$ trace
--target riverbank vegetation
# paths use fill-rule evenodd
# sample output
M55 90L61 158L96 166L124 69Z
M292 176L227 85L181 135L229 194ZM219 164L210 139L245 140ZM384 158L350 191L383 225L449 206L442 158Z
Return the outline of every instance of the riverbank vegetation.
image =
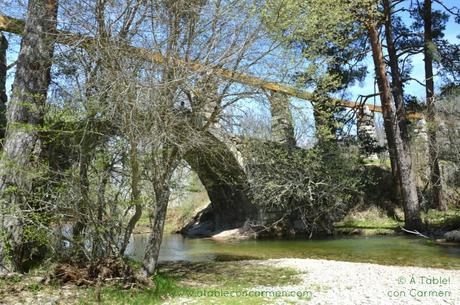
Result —
M193 263L175 262L160 265L158 272L153 279L154 284L151 288L139 287L132 287L128 289L123 283L112 283L108 282L101 285L77 285L71 282L63 284L57 279L48 279L46 270L36 270L27 276L19 275L9 277L0 281L0 296L9 302L30 303L42 304L56 302L64 304L160 304L165 301L188 300L193 299L219 304L239 304L250 301L254 304L264 304L271 298L267 296L230 296L217 295L224 291L236 293L243 293L252 289L260 291L274 287L282 288L289 285L295 285L300 283L299 273L291 268L279 268L251 262L215 262ZM136 268L140 268L139 263Z
M371 0L266 0L210 1L204 0L112 1L0 0L0 241L0 271L3 294L29 274L46 267L44 282L63 284L63 277L81 281L109 302L125 302L137 288L135 303L151 297L160 302L168 289L181 291L183 282L171 278L175 270L158 268L164 232L178 232L189 237L315 238L337 234L410 234L436 243L460 241L460 71L458 33L452 30L460 23L460 8L437 0L409 1ZM205 281L208 274L216 286L234 287L236 279L217 278L218 263L191 268L183 275ZM135 233L148 233L141 261L134 264L127 257ZM265 286L278 284L258 274L257 267L250 274ZM246 279L250 276L229 263L224 270ZM42 286L34 282L23 284L23 291L40 292ZM113 280L128 290L119 292L118 286L104 287ZM283 279L295 281L288 271L280 271Z

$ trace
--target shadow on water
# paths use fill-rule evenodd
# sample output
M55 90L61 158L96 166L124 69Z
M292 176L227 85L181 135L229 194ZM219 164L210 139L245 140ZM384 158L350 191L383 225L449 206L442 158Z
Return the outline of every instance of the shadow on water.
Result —
M445 268L450 269L460 269L460 245L437 245L420 238L403 236L353 237L339 237L308 240L302 239L278 240L215 241L210 239L188 239L176 234L165 234L160 253L160 261L180 261L195 262L218 261L231 261L251 259L288 258L312 258L374 263L392 265L402 265ZM128 248L128 255L137 260L142 260L145 246L147 242L147 235L143 234L134 235Z

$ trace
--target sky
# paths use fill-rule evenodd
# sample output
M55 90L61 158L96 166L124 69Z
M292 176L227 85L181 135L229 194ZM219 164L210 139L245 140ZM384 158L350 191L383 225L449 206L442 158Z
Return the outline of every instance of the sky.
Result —
M369 74L363 83L354 86L349 89L351 95L354 101L360 94L365 95L374 93L374 82L375 76L374 71L370 68L369 70ZM445 35L445 39L454 44L460 44L459 34L460 36L460 24L456 24L452 16L446 26ZM413 68L411 77L414 78L423 83L424 81L424 67L423 54L419 54L412 57L412 61ZM423 101L425 97L425 88L415 81L410 81L405 87L405 93L412 95ZM460 7L460 0L443 0L444 4L449 7L453 7L455 6ZM369 55L365 60L369 68L373 66L372 58ZM441 85L441 80L437 77L435 80L435 84L438 89ZM440 8L439 4L433 3L433 9Z
M360 95L366 95L374 92L374 71L370 68L369 73L364 82L349 88L350 99L355 100ZM460 25L454 22L453 18L450 19L446 27L445 38L452 43L460 43L459 34L460 36ZM415 78L421 82L424 80L424 70L423 55L419 54L412 57L413 63L412 77ZM424 95L424 87L413 80L406 85L405 90L407 93L423 99ZM10 37L10 46L8 52L8 62L12 62L16 59L19 48L18 44L19 42L17 37L14 38ZM446 6L451 7L455 6L460 7L460 0L443 0L443 2ZM373 66L372 59L369 55L365 61L369 68ZM7 88L11 88L12 77L8 77ZM441 7L438 4L434 3L433 8ZM438 78L436 85L439 87L440 81ZM11 14L11 9L7 9L6 12Z
M370 55L364 60L369 68L369 72L366 78L361 84L357 84L347 89L347 99L352 100L356 100L361 95L367 95L375 92L374 83L374 76L373 63ZM298 113L294 115L297 119L297 125L305 124L306 120L311 123L311 116L312 110L310 104L297 99L292 99L292 103L294 110ZM411 76L423 83L424 81L424 69L423 54L413 56L412 61L413 68ZM450 19L446 27L445 38L452 43L460 43L459 34L460 36L460 25L454 22L453 18ZM10 43L10 47L8 51L8 62L11 63L16 59L19 49L20 38L13 35L6 35ZM423 86L414 81L410 81L405 88L406 93L415 96L421 100L424 100L425 90ZM280 71L284 69L266 66L258 68L252 72L265 70L268 79L271 74L270 69L274 68ZM456 6L460 6L460 0L443 0L444 4L449 7ZM7 82L7 90L10 90L14 74L14 69L11 70ZM3 7L0 11L10 15L16 11L10 7L4 10ZM293 67L290 64L276 61L271 64L287 67ZM368 103L374 103L379 104L378 99L368 101ZM435 82L438 88L441 84L438 77ZM267 114L268 109L261 109L263 113ZM436 9L440 5L434 4L432 8ZM281 76L275 76L276 79ZM250 105L256 102L252 103L246 103ZM265 63L270 62L268 59ZM311 134L311 127L309 127L310 132ZM20 15L15 16L20 18Z

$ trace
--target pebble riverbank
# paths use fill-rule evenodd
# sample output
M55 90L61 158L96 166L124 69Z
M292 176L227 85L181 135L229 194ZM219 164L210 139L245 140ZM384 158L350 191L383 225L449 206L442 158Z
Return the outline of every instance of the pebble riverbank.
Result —
M255 263L281 267L292 268L300 272L302 281L299 285L281 288L285 290L294 290L298 291L307 290L311 291L311 299L302 303L314 305L410 305L430 305L443 304L456 305L460 304L460 270L449 270L429 268L394 266L388 266L373 264L311 259L274 259Z
M250 270L252 266L261 265L276 268L288 268L295 271L296 280L280 286L255 286L244 289L244 293L258 294L262 292L267 294L257 299L257 304L268 304L283 305L287 304L334 305L460 305L460 270L450 270L430 268L395 266L316 259L271 259L229 262L229 264L240 265L242 270ZM16 305L23 304L57 305L64 304L77 304L86 299L95 305L93 293L85 294L85 290L73 286L55 287L49 286L35 286L30 283L40 282L40 278L28 277L24 281L17 284L10 291L0 291L0 304ZM216 298L190 297L167 297L152 303L157 304L181 305L198 304L254 304L254 298L238 295L231 297ZM202 285L198 279L193 285L209 290L215 290L217 286ZM225 288L221 290L230 291L236 287ZM236 271L233 275L237 281L239 276ZM276 271L272 274L268 273L267 277L276 276ZM221 268L226 268L225 263L220 263ZM37 291L30 288L37 287Z

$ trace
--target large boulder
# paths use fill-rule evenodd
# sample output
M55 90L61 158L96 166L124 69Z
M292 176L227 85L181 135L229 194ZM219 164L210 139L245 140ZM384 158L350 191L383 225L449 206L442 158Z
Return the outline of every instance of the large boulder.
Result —
M460 230L455 230L447 232L444 235L445 240L449 242L456 242L460 243Z

